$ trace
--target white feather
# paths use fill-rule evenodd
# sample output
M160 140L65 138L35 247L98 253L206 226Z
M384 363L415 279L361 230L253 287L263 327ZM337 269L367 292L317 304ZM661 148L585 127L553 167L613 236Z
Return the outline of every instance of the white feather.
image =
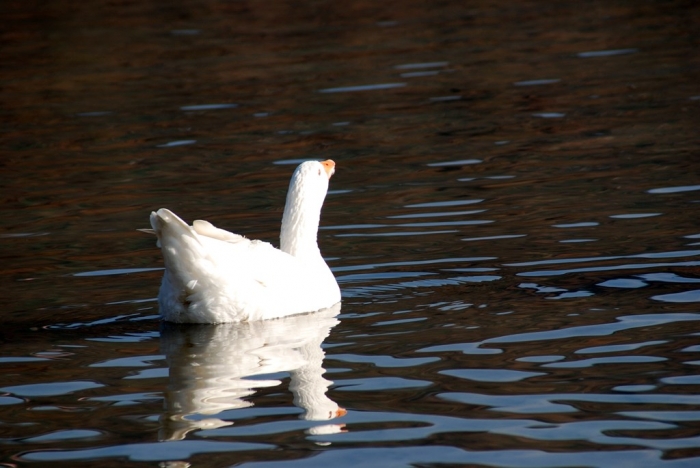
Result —
M165 320L184 323L220 323L270 319L327 308L340 301L340 292L337 282L321 255L317 243L317 234L321 209L328 187L328 180L334 168L333 161L307 161L297 168L290 183L281 230L281 250L265 242L254 240L217 228L207 221L196 220L191 227L169 210L163 208L150 214L151 225L157 236L163 255L166 269L159 294L160 313Z

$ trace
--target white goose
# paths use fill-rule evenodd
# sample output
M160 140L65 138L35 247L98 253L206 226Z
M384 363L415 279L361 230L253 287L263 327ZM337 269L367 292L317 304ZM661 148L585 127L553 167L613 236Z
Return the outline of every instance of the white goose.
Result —
M249 240L242 236L217 228L206 221L196 220L191 227L170 211L164 208L151 213L150 220L164 257L165 271L159 294L160 314L164 320L181 323L217 323L262 320L315 311L333 306L341 300L340 289L332 273L322 257L317 244L317 236L321 209L336 165L332 160L320 161L307 161L298 166L291 179L282 221L279 250L260 240Z

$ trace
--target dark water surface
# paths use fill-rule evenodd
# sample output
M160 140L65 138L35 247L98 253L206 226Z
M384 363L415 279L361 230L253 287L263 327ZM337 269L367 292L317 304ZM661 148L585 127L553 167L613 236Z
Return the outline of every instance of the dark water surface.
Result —
M0 466L319 466L700 467L700 107L700 7L693 1L451 2L74 1L39 2L8 0L1 3L0 93L1 157L0 252L3 285L0 342ZM188 220L203 218L232 231L276 242L287 184L295 163L308 158L336 160L338 166L324 210L319 242L343 289L342 309L257 324L181 327L160 324L155 301L163 264L152 239L141 233L150 211L165 205Z

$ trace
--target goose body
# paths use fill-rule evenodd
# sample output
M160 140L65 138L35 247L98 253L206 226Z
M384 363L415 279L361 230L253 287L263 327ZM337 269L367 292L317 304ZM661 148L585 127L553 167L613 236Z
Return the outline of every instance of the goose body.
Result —
M179 323L218 323L262 320L276 318L328 308L340 301L340 290L334 276L322 257L316 240L322 206L335 165L332 160L322 161L308 161L299 165L292 176L287 196L280 236L280 249L260 240L250 240L242 236L217 228L207 221L196 220L191 227L168 209L163 208L151 214L150 220L164 258L165 270L159 293L160 314L164 320Z

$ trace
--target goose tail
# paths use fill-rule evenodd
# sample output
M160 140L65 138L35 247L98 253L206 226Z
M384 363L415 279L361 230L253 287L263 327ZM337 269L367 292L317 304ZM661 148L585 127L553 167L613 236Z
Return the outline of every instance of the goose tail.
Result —
M209 288L209 283L218 277L217 267L208 254L201 242L196 231L168 209L163 208L151 213L150 219L152 228L158 239L158 245L162 251L166 270L158 299L161 305L161 314L168 320L177 322L182 321L184 310L200 302L199 296Z

